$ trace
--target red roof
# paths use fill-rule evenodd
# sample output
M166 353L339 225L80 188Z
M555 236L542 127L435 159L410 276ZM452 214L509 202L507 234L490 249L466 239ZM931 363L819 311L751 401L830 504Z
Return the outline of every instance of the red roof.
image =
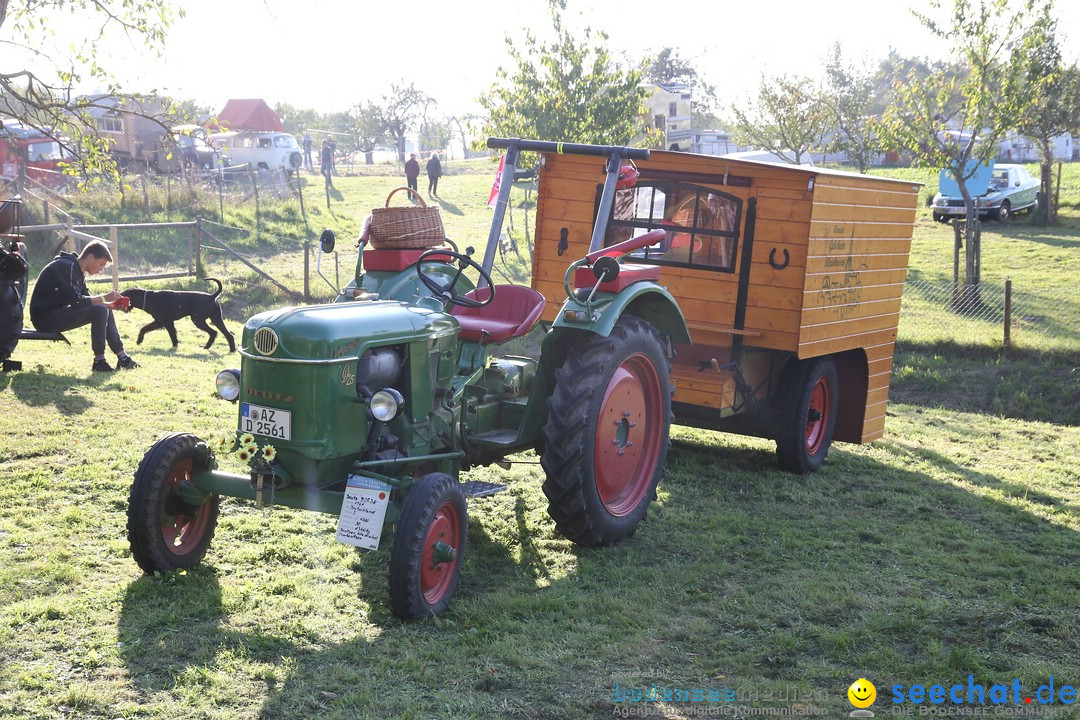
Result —
M280 116L262 99L229 99L217 118L217 123L221 128L234 130L243 129L262 131L283 131L284 129Z

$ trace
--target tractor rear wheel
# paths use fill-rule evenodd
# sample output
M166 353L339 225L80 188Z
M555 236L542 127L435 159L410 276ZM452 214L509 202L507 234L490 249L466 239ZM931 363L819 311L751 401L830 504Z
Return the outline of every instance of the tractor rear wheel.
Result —
M609 545L630 536L645 517L663 470L670 442L671 404L670 366L659 334L651 325L636 316L623 315L607 338L595 336L573 349L556 375L555 389L548 401L548 420L544 428L542 462L547 478L542 488L549 501L548 511L560 533L577 544L588 546Z
M129 498L127 529L130 546L136 563L148 574L193 567L202 560L214 535L219 511L219 495L213 494L200 505L191 505L180 492L181 485L190 480L197 446L202 440L190 434L174 434L161 439L146 452L135 474Z
M832 359L827 357L799 362L786 377L780 412L780 425L777 436L777 454L781 469L798 474L805 474L819 469L829 451L836 422L838 403L836 366Z
M403 620L428 618L439 615L447 608L457 586L466 550L467 528L467 511L465 497L459 485L451 476L444 473L432 473L422 477L409 491L405 498L401 514L397 522L390 555L389 574L389 593L392 612Z

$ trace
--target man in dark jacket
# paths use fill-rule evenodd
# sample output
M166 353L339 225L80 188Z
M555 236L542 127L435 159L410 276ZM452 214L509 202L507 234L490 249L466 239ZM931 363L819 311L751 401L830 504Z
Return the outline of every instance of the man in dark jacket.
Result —
M418 191L417 181L420 171L420 167L415 153L413 153L405 164L404 167L408 187L414 191Z
M102 295L90 296L84 277L101 272L113 259L108 247L100 241L91 241L77 256L73 253L62 252L40 272L29 303L31 320L37 330L44 332L62 332L86 325L91 325L91 344L95 357L91 370L97 372L111 372L118 368L133 369L139 366L125 351L113 315L114 302L123 299L120 293L114 290ZM105 358L105 343L118 357L117 368L112 367Z
M439 178L442 176L442 168L438 153L433 151L426 165L426 171L429 178L429 186L428 193L429 197L433 196L438 197L437 192Z

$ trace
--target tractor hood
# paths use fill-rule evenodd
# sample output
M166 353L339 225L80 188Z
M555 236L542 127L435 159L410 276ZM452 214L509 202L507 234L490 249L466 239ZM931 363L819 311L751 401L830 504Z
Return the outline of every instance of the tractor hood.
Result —
M374 301L287 308L257 314L247 321L243 332L242 353L248 357L286 362L299 361L334 362L357 356L367 347L395 344L424 338L431 339L458 332L457 323L447 314L394 301Z

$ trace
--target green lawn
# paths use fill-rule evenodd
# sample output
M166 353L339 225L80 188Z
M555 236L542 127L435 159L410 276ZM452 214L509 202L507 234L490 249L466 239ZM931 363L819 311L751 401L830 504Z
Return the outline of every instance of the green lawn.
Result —
M1023 220L985 227L983 277L989 285L1010 277L1045 318L1046 331L1019 335L1011 352L992 342L951 342L949 310L915 301L902 322L886 436L869 446L836 445L820 473L800 478L777 471L772 442L678 427L658 501L634 537L614 548L577 549L555 533L546 513L537 457L526 453L511 470L480 469L471 477L509 483L509 492L470 503L469 549L457 595L445 617L406 625L392 618L386 600L387 549L365 554L333 541L334 518L225 500L216 537L204 564L193 572L145 578L130 557L126 537L126 501L133 471L147 448L165 433L191 432L210 439L231 428L236 407L212 398L216 370L238 362L220 343L204 352L201 332L181 322L179 350L159 330L133 351L144 368L107 377L91 375L87 331L69 332L74 347L25 342L16 350L26 369L0 377L0 718L602 718L647 707L671 717L691 717L703 707L734 718L785 708L847 716L847 687L860 676L877 684L876 715L890 715L893 685L1020 682L1027 696L1045 684L1080 685L1080 461L1080 315L1075 287L1080 283L1080 167L1066 168L1064 224L1051 230L1033 229ZM351 276L351 245L368 210L383 203L397 177L338 177L330 211L304 191L312 240L324 226L338 230L342 279ZM447 175L440 184L447 234L461 245L484 244L490 174ZM283 283L300 288L304 234L282 223L242 247ZM933 223L922 208L913 246L912 276L936 281L951 275L951 229ZM280 296L233 281L226 289L227 320L237 334L248 312L281 303ZM714 691L721 701L613 703L613 692L650 688ZM1040 717L1076 717L1075 706L1036 705ZM118 318L124 338L134 338L142 318L135 312ZM247 269L232 260L223 276L256 283Z

